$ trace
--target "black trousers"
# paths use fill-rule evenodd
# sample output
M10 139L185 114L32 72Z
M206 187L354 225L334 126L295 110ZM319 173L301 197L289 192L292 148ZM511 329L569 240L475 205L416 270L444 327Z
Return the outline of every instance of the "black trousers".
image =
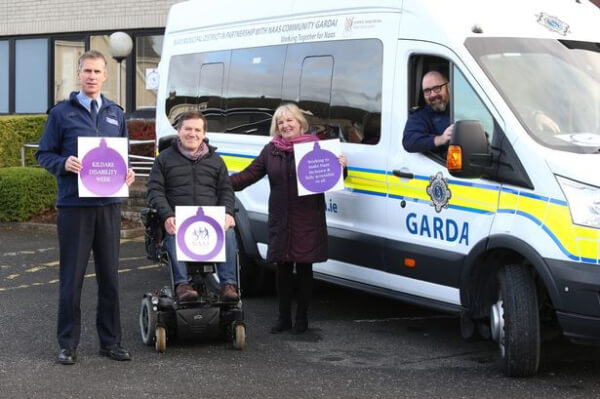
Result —
M60 258L58 323L57 330L58 341L61 348L76 348L79 344L81 329L81 316L80 303L83 282L91 251L93 251L96 279L98 287L96 325L101 347L105 347L120 343L121 337L118 273L120 238L121 203L95 207L64 207L58 209L58 231Z
M277 290L279 306L279 318L283 320L291 320L291 312L293 292L293 273L294 263L288 262L277 264ZM312 294L312 284L313 276L312 263L295 263L297 276L297 290L296 295L297 301L296 316L295 314L296 321L307 321L307 314Z

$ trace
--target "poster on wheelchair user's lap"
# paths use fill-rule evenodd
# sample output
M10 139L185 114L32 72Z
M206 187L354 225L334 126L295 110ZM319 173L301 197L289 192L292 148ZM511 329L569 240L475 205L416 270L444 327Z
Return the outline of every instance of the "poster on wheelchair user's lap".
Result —
M203 262L223 262L226 260L225 249L225 233L224 229L225 217L225 207L219 206L175 206L176 232L176 243L177 259L180 261Z

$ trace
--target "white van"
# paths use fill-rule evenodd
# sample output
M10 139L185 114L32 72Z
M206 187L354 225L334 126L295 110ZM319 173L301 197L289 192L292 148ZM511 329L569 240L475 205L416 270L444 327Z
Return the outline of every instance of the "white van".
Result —
M245 168L269 140L268 133L272 111L283 102L295 102L306 112L313 132L323 138L339 138L350 163L344 191L326 194L330 261L314 265L316 278L459 314L465 339L478 332L497 340L506 374L525 377L537 372L542 336L557 331L577 342L600 342L600 43L600 10L586 0L452 0L306 0L252 1L222 0L215 2L192 1L175 4L170 11L163 44L156 119L158 139L175 134L172 124L182 111L200 109L208 119L209 139L226 161L231 174ZM427 70L440 70L451 82L451 120L456 122L451 146L452 172L447 169L446 160L433 153L407 153L402 146L403 129L412 109L424 105L420 79ZM245 288L257 288L261 281L258 266L266 254L268 183L265 179L237 194L239 204L238 224ZM536 125L534 116L541 112L553 120L561 131L547 131Z

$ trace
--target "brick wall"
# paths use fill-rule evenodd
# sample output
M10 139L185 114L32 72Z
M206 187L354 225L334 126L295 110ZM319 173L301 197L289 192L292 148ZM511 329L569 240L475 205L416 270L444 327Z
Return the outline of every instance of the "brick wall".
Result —
M152 27L165 27L169 6L182 0L109 0L95 1L65 0L0 0L0 36L88 31L130 29Z

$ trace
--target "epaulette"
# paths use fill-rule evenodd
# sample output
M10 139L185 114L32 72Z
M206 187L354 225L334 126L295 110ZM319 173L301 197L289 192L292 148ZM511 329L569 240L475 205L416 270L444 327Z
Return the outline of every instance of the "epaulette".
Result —
M67 100L62 100L57 103L53 105L49 108L47 109L46 114L50 114L49 113L53 108L62 103L66 101L69 101Z

